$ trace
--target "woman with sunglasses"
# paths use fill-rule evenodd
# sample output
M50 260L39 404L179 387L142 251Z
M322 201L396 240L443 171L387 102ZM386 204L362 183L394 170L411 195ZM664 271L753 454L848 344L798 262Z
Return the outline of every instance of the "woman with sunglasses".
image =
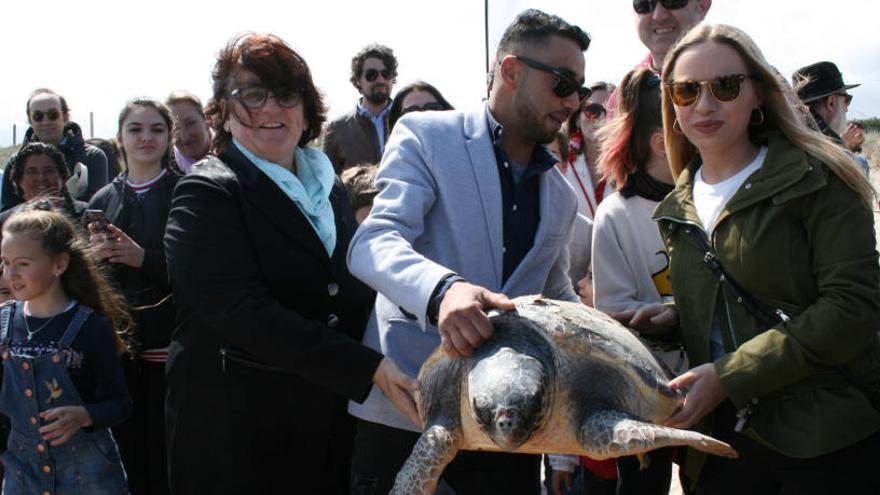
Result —
M565 125L565 131L569 139L569 149L568 166L563 170L563 174L575 190L578 198L578 213L592 220L595 214L598 203L602 201L605 185L596 168L599 150L596 132L604 123L606 118L605 102L614 88L611 83L597 82L590 86L591 94L582 101L578 111L570 116Z
M453 110L454 108L433 85L423 81L417 81L400 89L392 102L389 114L389 128L391 131L399 118L408 113L426 111Z
M273 35L252 34L233 39L219 54L213 73L213 97L206 113L214 131L213 154L178 182L164 240L175 300L179 307L179 323L169 350L167 407L170 480L173 493L347 493L353 422L346 418L346 398L363 402L374 382L414 420L418 421L410 393L417 383L402 373L394 362L360 343L375 294L350 274L345 263L348 246L357 224L345 192L326 155L307 145L320 135L325 116L325 107L305 60L283 41Z
M880 343L877 338L877 323L880 319L880 272L870 203L875 194L861 172L845 152L807 127L786 96L786 91L753 41L739 29L722 25L699 25L669 52L663 74L663 116L667 155L677 185L654 212L671 258L671 281L677 309L659 305L643 308L634 316L657 325L677 323L692 367L669 385L687 394L683 408L666 422L675 428L701 428L739 451L739 459L706 458L688 450L685 473L698 493L880 493L880 479L873 473L880 450L880 417L877 382L880 377Z
M126 337L128 350L123 362L123 369L134 406L131 418L113 428L128 477L129 487L135 493L168 494L166 462L164 404L166 392L165 369L169 342L175 325L175 308L171 300L163 244L163 238L174 188L180 176L173 162L171 139L173 119L169 109L161 102L147 98L136 98L126 103L119 114L117 135L124 171L95 194L90 202L87 217L91 245L96 259L104 262L115 285L122 292L132 309L133 329Z

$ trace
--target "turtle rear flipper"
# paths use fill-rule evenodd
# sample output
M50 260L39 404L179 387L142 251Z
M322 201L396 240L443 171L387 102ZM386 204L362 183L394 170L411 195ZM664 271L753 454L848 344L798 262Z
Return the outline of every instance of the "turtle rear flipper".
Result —
M390 495L428 495L433 493L437 483L444 469L454 458L458 450L458 436L444 425L432 425L425 429L406 462L396 477L394 486L391 491Z
M730 445L697 432L666 427L638 420L623 412L611 410L595 412L587 417L579 432L582 446L590 457L601 460L607 458L638 454L664 447L675 446L688 446L704 452L716 455L735 458L739 455Z

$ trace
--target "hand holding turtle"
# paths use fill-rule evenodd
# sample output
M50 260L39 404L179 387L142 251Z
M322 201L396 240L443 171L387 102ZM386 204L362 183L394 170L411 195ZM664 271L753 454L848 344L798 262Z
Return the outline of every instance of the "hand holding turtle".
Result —
M39 431L42 435L44 441L48 441L53 446L57 446L62 444L69 440L80 428L87 427L93 425L92 420L87 410L81 406L63 406L44 411L39 414L41 418L49 423L41 427Z
M695 425L718 406L726 397L723 385L718 376L713 363L707 363L696 367L675 378L667 385L672 390L687 389L683 408L666 421L666 425L675 428L687 429Z
M673 307L658 303L653 303L636 310L631 310L612 313L609 315L620 322L624 325L637 331L647 336L661 335L666 333L678 324L678 317L677 310Z
M374 374L372 380L394 404L404 414L419 428L423 426L418 414L417 407L413 395L419 388L418 382L404 373L392 359L384 356Z
M470 356L476 348L493 335L493 327L484 310L494 308L505 310L514 310L515 306L506 295L492 292L485 288L462 281L451 284L446 292L440 305L438 323L442 343L447 353L453 357Z

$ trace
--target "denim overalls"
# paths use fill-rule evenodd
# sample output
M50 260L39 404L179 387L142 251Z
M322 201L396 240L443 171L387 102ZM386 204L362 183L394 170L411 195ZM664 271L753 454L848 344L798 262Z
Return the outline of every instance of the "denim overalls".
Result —
M4 369L2 388L0 392L0 412L10 417L11 427L7 450L0 458L5 466L5 476L2 489L2 494L75 494L88 495L128 493L126 478L115 443L108 428L95 429L89 432L81 429L62 445L55 447L44 441L38 430L42 425L38 412L58 407L83 404L59 353L46 354L35 358L15 356L8 351L12 338L12 319L16 317L24 318L21 303L0 308L0 344ZM68 349L93 309L80 305L58 344L58 349Z

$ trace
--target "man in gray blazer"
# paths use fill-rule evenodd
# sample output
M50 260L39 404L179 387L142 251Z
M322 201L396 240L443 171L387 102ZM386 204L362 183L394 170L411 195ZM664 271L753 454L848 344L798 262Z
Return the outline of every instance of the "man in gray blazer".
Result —
M508 297L539 293L551 298L577 301L568 273L567 243L576 211L575 193L553 165L556 161L544 146L589 92L584 86L584 53L591 39L585 32L555 16L527 9L507 28L499 44L488 105L466 112L423 112L405 116L395 126L379 169L373 210L353 238L347 259L352 273L379 292L363 342L393 358L407 374L416 375L425 359L441 343L452 356L467 356L493 333L484 309L513 309ZM350 412L359 419L352 465L352 493L386 493L417 440L421 429L403 416L376 386L363 404L350 404ZM443 478L461 495L472 493L539 493L539 455L462 452L447 468Z

